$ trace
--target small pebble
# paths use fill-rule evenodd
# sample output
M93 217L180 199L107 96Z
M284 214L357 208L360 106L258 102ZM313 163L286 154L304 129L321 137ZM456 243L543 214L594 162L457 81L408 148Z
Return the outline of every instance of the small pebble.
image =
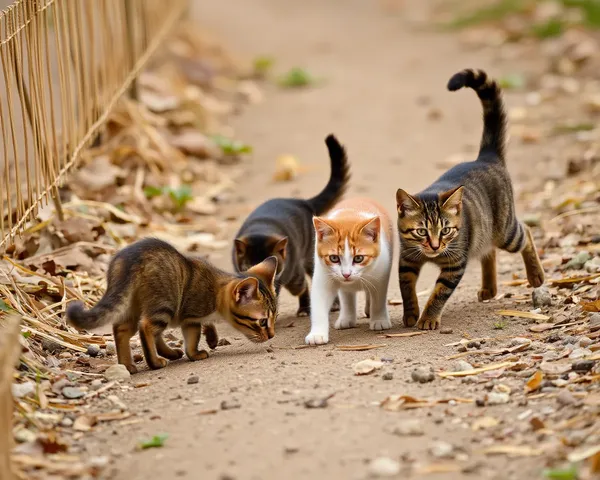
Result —
M59 344L52 340L44 338L41 342L42 348L46 351L52 354L55 354L63 350L63 347Z
M583 348L587 348L589 346L593 343L592 339L589 338L584 336L579 339L579 346Z
M591 332L594 332L600 330L600 313L595 313L591 315L589 323L589 327Z
M111 341L107 341L106 344L106 352L108 355L112 355L116 354L116 347L115 342Z
M442 327L440 330L440 334L451 334L453 333L453 329L449 327Z
M220 338L218 342L218 346L226 346L231 345L231 343L228 339L224 338Z
M392 433L399 436L420 436L424 435L424 431L422 423L419 419L408 419L403 421L395 427L393 428Z
M13 382L12 389L12 394L14 398L23 398L34 393L36 389L36 385L31 381L27 381L27 382L19 384Z
M576 404L577 400L570 391L566 390L562 390L558 395L556 398L558 403L563 406L572 405Z
M450 444L446 442L442 441L438 441L429 446L429 451L433 457L438 458L443 458L450 459L454 458L454 447Z
M393 373L391 372L386 372L382 375L382 379L385 380L392 380L393 378Z
M71 418L67 417L65 417L61 420L60 424L62 427L69 428L73 426L74 422Z
M459 345L457 349L458 351L458 352L462 353L467 352L468 349L467 348L465 345L461 344L462 345Z
M90 344L87 348L87 354L91 357L96 357L99 355L100 351L100 349L98 345L94 344Z
M481 343L478 341L470 341L467 343L467 347L470 348L480 349L481 347Z
M412 380L419 383L425 383L433 381L435 378L434 372L432 366L419 366L414 370L412 371L411 376Z
M533 289L532 298L534 308L538 308L546 306L552 306L552 297L548 287L544 286Z
M199 376L195 375L188 377L187 382L187 384L195 384L199 383Z
M142 361L143 359L143 355L139 353L135 353L133 356L133 361L136 363L138 363Z
M27 443L34 442L37 438L37 434L27 429L21 428L23 429L18 429L14 434L14 439L19 443Z
M453 363L451 367L453 371L459 372L470 371L474 369L474 367L469 363L463 360L458 360Z
M388 457L378 457L370 462L368 470L371 477L392 477L398 475L400 472L401 467L399 462Z
M512 339L510 343L510 346L513 347L526 344L530 344L531 342L531 340L523 337L516 337Z
M569 356L569 359L574 360L581 359L592 355L592 351L584 348L577 348L573 350Z
M123 381L130 380L131 376L130 372L127 369L124 365L120 364L116 364L111 366L104 372L104 376L106 380L111 381Z
M254 378L256 379L252 379L250 383L253 386L261 386L263 385L263 381L261 379L257 378Z
M101 387L103 383L101 379L95 379L91 382L90 387L90 389L94 391L97 390Z
M572 363L572 370L576 372L589 372L594 367L595 361L591 360L580 360Z
M490 392L487 396L487 404L490 405L499 405L508 403L510 399L510 397L508 393L498 392Z
M65 398L70 399L77 399L83 397L86 393L83 391L78 387L67 386L62 389L62 394Z
M234 400L231 401L223 400L220 405L221 410L228 410L241 408L241 404L238 402Z
M70 352L63 352L59 354L59 358L64 359L69 359L73 357L72 353Z

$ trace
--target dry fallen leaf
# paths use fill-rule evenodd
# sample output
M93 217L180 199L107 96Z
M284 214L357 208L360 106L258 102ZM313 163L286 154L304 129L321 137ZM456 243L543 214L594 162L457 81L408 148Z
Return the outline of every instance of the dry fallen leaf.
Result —
M345 351L365 351L380 348L386 347L388 345L384 344L370 344L366 345L339 345L335 348L338 350Z
M92 427L96 425L98 421L96 416L88 415L82 415L76 419L73 425L73 430L85 432L91 430Z
M538 370L530 377L526 384L525 389L526 393L529 393L538 390L541 386L544 376L541 370Z
M424 407L432 407L441 404L447 404L451 402L462 403L473 403L472 399L456 397L434 400L421 399L407 395L391 395L383 400L379 405L384 409L390 411L396 411Z
M588 447L571 452L567 457L569 461L575 463L592 457L596 455L600 454L600 445L596 445L591 447Z
M540 314L528 312L524 312L516 310L500 310L495 313L505 316L530 319L535 320L540 320L542 321L551 319L548 316Z
M581 306L584 311L593 312L600 312L600 299L590 302L583 302L582 301Z
M298 160L294 156L290 155L282 155L277 158L276 164L277 162L276 170L273 177L275 181L282 182L290 181L296 178L300 172L300 166Z
M515 363L511 362L500 362L502 363L490 364L483 367L477 368L472 369L474 370L451 372L438 372L438 375L443 378L448 377L460 377L473 375L477 375L481 373L496 370L498 370L512 366Z
M493 417L486 416L475 419L471 426L472 430L475 431L483 430L489 428L497 426L500 422L499 420Z
M497 445L486 448L481 452L488 455L506 455L510 457L538 456L542 454L543 450L527 446L509 445Z
M411 337L425 334L428 332L424 331L414 331L416 332L396 333L389 333L382 335L380 335L380 337L385 338L396 338Z
M381 368L384 364L383 362L376 360L370 359L366 359L356 363L352 366L355 375L366 375L371 373Z
M529 327L530 332L539 333L556 328L556 324L547 323L543 323L541 324L533 325Z

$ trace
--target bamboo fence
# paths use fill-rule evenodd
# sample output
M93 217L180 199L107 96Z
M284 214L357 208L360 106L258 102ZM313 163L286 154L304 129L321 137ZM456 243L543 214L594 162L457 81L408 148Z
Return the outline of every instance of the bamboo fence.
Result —
M21 345L19 341L20 335L20 321L19 317L13 315L5 317L2 324L0 324L0 479L5 480L11 480L13 477L10 461L10 454L12 441L13 401L11 390L15 368L21 349Z
M69 170L77 163L83 150L96 140L110 111L120 97L129 90L135 96L135 78L144 64L186 12L188 0L18 0L0 14L0 155L4 158L0 162L0 252L37 215L39 207L52 199L58 216L62 218L59 191Z

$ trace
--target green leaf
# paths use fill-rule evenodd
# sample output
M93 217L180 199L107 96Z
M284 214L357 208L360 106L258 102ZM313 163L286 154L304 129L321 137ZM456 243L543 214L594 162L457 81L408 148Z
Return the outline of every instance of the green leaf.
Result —
M253 65L255 74L259 76L264 77L271 69L275 62L273 58L268 56L259 56L254 59Z
M9 312L13 310L4 300L0 299L0 311L7 312Z
M591 123L584 122L580 123L568 123L557 125L553 129L555 133L560 134L572 133L582 131L590 131L594 129L595 125Z
M294 67L285 74L279 79L279 85L285 87L290 88L294 88L305 87L314 83L315 79L305 70L299 67Z
M167 433L153 436L150 440L142 441L139 444L140 448L143 449L154 448L158 448L163 447L165 442L168 437Z
M510 74L499 79L499 85L504 89L512 89L523 88L525 84L525 80L522 74L514 73L515 74Z
M177 188L168 188L168 194L172 201L174 205L177 209L182 209L186 204L188 202L193 199L192 190L189 185L182 185Z
M149 199L162 195L164 192L162 188L153 186L146 186L143 190L145 196Z
M503 321L499 321L494 323L493 328L496 330L501 330L505 328L507 324L507 322Z
M21 334L23 337L23 338L27 339L32 336L31 332L27 331L23 332L21 332Z
M249 145L239 141L237 141L221 135L214 135L212 138L219 148L227 155L236 155L250 153L252 152L252 147Z
M565 23L560 19L555 18L547 21L546 23L535 25L532 28L532 33L536 36L541 39L554 37L559 36L564 32L565 27Z
M566 469L547 469L543 471L544 477L551 480L578 480L578 471L575 465L573 465Z
M522 13L525 13L530 6L532 2L525 0L502 0L492 3L492 5L483 7L469 13L453 20L448 26L452 28L462 28L489 22L498 21L510 15Z

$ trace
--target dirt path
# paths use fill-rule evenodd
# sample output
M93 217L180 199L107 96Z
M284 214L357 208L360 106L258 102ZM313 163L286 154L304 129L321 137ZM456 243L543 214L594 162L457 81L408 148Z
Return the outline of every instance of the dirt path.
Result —
M392 394L408 394L423 398L476 397L471 385L439 379L421 386L409 380L415 365L449 366L445 357L457 351L443 345L460 340L465 332L473 337L494 336L495 309L512 304L507 300L485 304L475 301L480 268L474 265L448 306L443 323L455 331L450 336L433 333L411 338L379 339L362 322L357 329L332 333L331 343L325 347L294 350L285 348L301 345L309 327L308 319L294 319L295 302L284 296L280 326L271 345L254 346L223 327L222 332L231 342L202 363L176 362L163 371L139 373L134 380L151 384L119 395L131 411L140 414L145 421L124 428L99 430L88 445L90 452L110 452L120 455L107 479L181 478L186 479L276 479L287 478L344 479L365 478L370 460L384 456L425 467L436 460L427 450L439 439L455 446L454 459L476 478L537 478L541 466L529 459L511 461L507 468L503 458L480 461L479 444L461 418L482 413L472 405L442 406L393 413L382 410L377 403ZM453 37L410 29L403 15L387 15L376 2L307 0L302 2L223 0L197 3L193 15L227 41L233 49L249 55L269 54L276 58L278 72L298 64L326 80L322 86L301 91L285 91L273 86L266 88L266 101L234 120L238 136L254 146L253 164L238 191L249 209L267 198L280 195L310 196L321 188L327 177L327 159L323 138L333 131L348 148L353 174L351 194L371 195L394 212L396 188L418 191L441 173L434 164L466 148L476 149L481 129L481 109L473 92L447 93L444 85L452 73L469 66L484 68L499 76L516 66L494 64L480 53L464 52ZM291 153L312 169L293 184L273 184L271 180L277 155ZM353 377L351 364L372 356L391 360L383 371L394 374L388 382L381 374ZM160 433L170 434L165 448L143 452L132 450L137 440ZM421 419L425 435L415 437L392 434L395 428L414 417ZM514 404L488 408L510 425L524 408ZM336 350L338 344L388 344L373 352L347 352ZM511 171L519 178L526 178L527 169L518 167L527 151L512 149ZM305 409L304 400L335 394L326 409ZM402 307L390 307L395 332L401 332ZM432 475L427 478L463 478L466 473L454 472ZM433 279L431 269L421 279L420 290L429 287ZM397 278L394 274L388 296L399 298ZM229 251L213 258L224 267L229 267ZM439 122L427 118L432 106L443 113ZM514 334L524 329L515 322L500 334ZM195 386L185 382L191 374L201 377ZM509 269L502 256L500 270L507 276ZM222 401L239 408L221 410Z

